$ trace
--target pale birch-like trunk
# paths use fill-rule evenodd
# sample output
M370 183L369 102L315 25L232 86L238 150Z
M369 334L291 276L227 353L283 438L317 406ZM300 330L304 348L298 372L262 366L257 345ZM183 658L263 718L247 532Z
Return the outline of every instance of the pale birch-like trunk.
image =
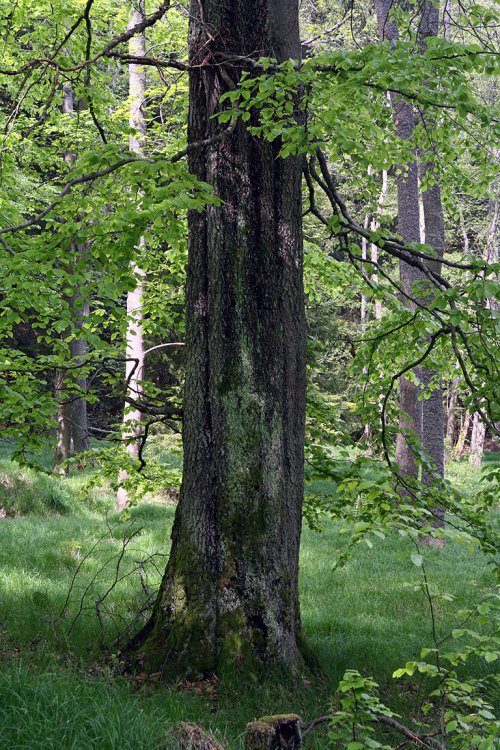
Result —
M142 313L142 304L144 280L144 273L139 264L134 262L132 270L136 280L136 287L127 293L126 369L125 367L126 389L122 435L126 453L133 457L138 456L140 448L141 423L141 411L131 405L128 401L139 401L142 394L142 381L144 377L144 347ZM129 137L129 150L139 155L143 155L146 135L146 124L144 112L146 85L146 75L144 66L129 64L129 124L136 132ZM126 470L119 474L119 486L117 494L117 511L123 510L130 501L129 492L125 484L128 477ZM141 22L146 15L145 0L134 0L130 17L129 28ZM134 56L143 57L146 53L145 35L143 33L132 38L129 42L129 53ZM141 237L139 245L139 257L144 251L144 241Z

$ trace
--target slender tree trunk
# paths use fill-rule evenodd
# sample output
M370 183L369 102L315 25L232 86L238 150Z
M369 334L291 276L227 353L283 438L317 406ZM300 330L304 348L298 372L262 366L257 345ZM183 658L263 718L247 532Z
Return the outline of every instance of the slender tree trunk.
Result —
M70 404L66 399L65 390L66 370L57 368L55 378L55 394L58 405L57 416L57 424L56 443L54 461L54 470L59 474L63 476L68 474L68 469L64 462L70 457L71 443L71 413Z
M75 454L85 451L89 448L88 431L87 406L86 398L81 397L73 397L69 394L64 396L65 387L75 385L82 391L86 391L86 377L82 375L78 376L70 375L62 369L56 373L56 392L59 401L57 419L58 424L55 457L55 466L59 467L70 457L72 447ZM70 309L72 321L77 331L80 331L89 312L88 304L77 290L72 297L66 299ZM86 340L82 337L77 336L70 341L69 348L70 358L77 364L82 364L87 351ZM74 264L86 255L86 247L71 243L68 252L67 269L71 271ZM62 108L63 114L73 115L74 109L73 93L71 84L67 83L63 85L63 103ZM74 159L74 154L69 150L64 157L67 164L71 165ZM67 474L67 468L59 468L60 473Z
M481 468L484 449L484 443L486 431L486 426L482 421L477 411L474 415L470 446L469 459L469 463L479 470Z
M151 620L130 646L145 668L172 673L206 674L232 664L281 663L293 667L299 660L298 560L303 489L303 455L305 412L305 323L303 302L301 212L301 159L293 157L278 159L279 145L260 142L239 122L231 136L190 155L190 168L196 176L212 185L222 204L189 214L189 245L186 334L187 356L184 410L184 454L183 483L172 534L172 551ZM270 55L281 60L300 57L297 0L262 0L257 5L243 0L222 3L218 0L192 1L190 8L190 86L189 143L193 143L218 133L224 126L213 119L220 97L237 79L236 68L203 67L206 57L217 60L219 54Z
M85 397L77 397L72 400L70 408L71 420L71 432L74 454L78 454L89 449L89 431L87 409L87 401ZM89 314L89 303L78 290L70 300L70 305L73 323L77 331L81 331ZM84 337L80 335L72 339L70 343L70 353L73 364L83 365L87 352L87 343ZM81 374L73 378L72 382L85 394L87 387L87 381L86 376ZM86 258L88 248L84 245L75 246L75 262Z
M500 216L500 205L498 201L492 200L489 207L490 215L483 258L488 262L493 263L498 262L498 232ZM484 442L487 428L476 411L473 420L473 424L470 445L469 462L477 469L481 468L484 449ZM484 302L489 309L498 311L499 305L495 299L488 299Z
M132 268L136 281L136 287L127 294L126 364L125 372L126 382L126 397L122 430L122 437L126 453L131 456L138 456L140 447L141 421L141 411L128 403L128 399L138 402L142 394L141 382L144 377L144 349L142 311L144 272L136 262ZM130 136L129 150L141 156L144 152L146 133L146 124L144 112L146 85L146 75L144 66L130 64L129 69L129 97L130 105L129 124L136 132ZM128 505L130 498L126 483L128 476L126 471L121 471L119 477L119 486L117 494L117 510L121 511ZM133 26L142 21L146 15L145 0L133 0L129 26ZM145 34L134 36L129 42L130 55L142 57L146 55L146 45ZM144 241L142 237L139 244L139 255L144 251Z
M382 184L377 206L376 216L372 220L370 227L372 231L376 231L380 226L380 218L387 193L388 183L388 175L386 170L383 170L382 175ZM382 320L382 301L379 299L375 299L375 320ZM378 246L372 243L371 246L371 259L372 263L378 263ZM378 275L376 271L372 272L372 280L378 283Z
M444 477L444 435L445 425L442 385L440 379L438 386L433 388L429 397L422 402L422 446L432 465L431 471L424 470L422 479L427 486L431 487L435 480L442 481ZM440 186L436 181L421 193L425 233L424 242L432 247L436 254L436 260L426 262L429 269L437 273L441 272L445 238L445 228ZM439 8L430 2L423 5L419 28L419 41L422 51L426 49L428 39L438 35L439 27ZM431 382L436 380L437 373L424 365L421 370L423 388L427 388ZM431 526L444 527L444 507L433 509L433 520ZM428 172L434 166L425 153L421 171L423 182ZM435 544L440 541L428 536L427 540L429 544ZM432 298L432 289L430 289L429 302Z
M402 376L399 385L400 428L397 438L396 447L396 460L403 475L417 477L418 468L408 435L412 433L420 438L422 427L422 404L419 398L419 386ZM398 224L398 232L406 243L419 243L420 237L418 177L417 163L415 158L397 178ZM404 140L412 140L414 125L414 115L413 106L395 94L390 95L397 135ZM391 18L392 0L375 0L380 39L394 41L398 39L398 30L396 22ZM410 265L401 260L400 265L400 282L404 293L411 297L415 296L413 287L416 282L421 280L420 274ZM403 300L405 305L412 308L414 304L405 296Z
M455 377L451 382L448 392L447 414L446 427L446 436L449 446L453 446L455 434L456 414L456 406L458 394L459 377Z

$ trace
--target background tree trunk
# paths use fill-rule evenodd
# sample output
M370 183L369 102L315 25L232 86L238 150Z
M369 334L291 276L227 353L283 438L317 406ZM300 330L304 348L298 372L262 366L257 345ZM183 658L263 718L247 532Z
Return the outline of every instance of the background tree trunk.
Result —
M89 449L89 431L87 409L87 400L83 397L73 398L70 405L71 425L71 432L74 454L78 454ZM70 300L73 323L77 331L81 331L89 314L89 303L78 290ZM70 354L74 364L83 364L87 353L87 342L83 336L76 336L70 343ZM80 374L73 379L73 383L85 394L87 387L87 380L85 375ZM76 254L75 261L85 259L87 252L86 245L75 246Z
M65 370L61 369L56 374L56 397L59 402L57 418L58 426L54 465L58 468L59 473L68 474L67 466L61 469L61 465L70 457L72 447L75 454L85 451L89 448L87 409L87 399L64 394L66 385L74 384L82 391L86 391L86 379L84 375L70 376ZM74 295L65 301L69 304L72 320L77 331L81 330L85 319L89 313L89 308L80 291L76 290ZM70 356L76 365L83 363L87 348L85 338L77 336L70 341L69 348ZM63 114L74 115L74 103L72 85L66 82L63 87L63 99L62 110ZM86 255L86 247L71 243L68 252L69 257L66 263L67 269L72 273L72 268L76 261ZM69 150L64 156L66 163L72 165L74 154Z
M446 438L450 447L454 444L456 417L456 408L458 393L459 377L455 377L451 382L448 391L447 415L446 428Z
M414 454L407 436L411 432L420 438L422 430L422 404L419 398L419 386L402 376L399 384L400 430L397 437L396 448L396 460L403 475L417 477L418 469ZM397 176L398 232L406 243L418 243L420 239L418 172L416 158ZM414 125L414 115L413 106L395 94L390 95L397 135L404 140L412 140ZM375 5L380 38L394 41L398 39L398 30L396 22L391 18L392 0L375 0ZM413 296L413 285L422 278L415 268L400 260L400 280L402 289L406 295ZM410 308L414 305L404 296L403 303Z
M186 335L187 357L184 414L184 454L183 483L172 535L171 554L151 620L131 645L146 668L174 673L204 674L223 668L225 664L281 663L294 666L299 660L299 611L297 585L303 479L305 404L305 326L302 275L301 198L301 159L293 157L278 159L279 145L260 142L239 122L232 135L204 150L193 151L189 163L194 174L212 185L222 205L190 213ZM281 60L300 57L297 0L264 0L255 5L242 0L226 3L192 0L190 8L190 61L196 67L190 78L189 143L217 134L224 127L213 119L221 94L237 80L237 71L201 67L204 58L217 59L217 54L270 55Z
M386 170L382 170L382 183L378 201L376 215L372 220L370 226L371 231L376 231L380 226L380 218L382 213L383 207L387 193L388 183L388 175ZM379 299L375 299L374 303L375 309L375 320L382 320L382 301ZM372 263L378 263L378 248L376 244L371 243L371 259ZM376 282L378 282L378 275L375 270L371 277Z
M486 431L486 427L480 418L479 414L477 412L474 414L472 431L470 444L469 463L479 470L481 468L484 449L484 443Z
M144 278L145 274L136 262L132 267L137 286L127 294L126 364L125 370L126 384L126 396L122 429L122 437L126 453L131 456L139 456L141 427L141 411L128 403L128 399L139 401L142 394L141 382L144 377L144 347L142 305ZM146 85L146 72L143 66L131 64L129 68L129 97L130 105L129 124L136 132L130 136L129 143L130 151L143 156L146 136L146 122L144 112ZM128 477L127 472L121 471L119 477L119 487L117 493L117 510L121 511L127 506L130 500L128 488L124 485ZM145 0L133 0L129 28L140 23L146 15ZM133 37L129 42L130 55L141 57L146 56L146 42L144 33ZM139 254L144 251L144 241L141 237L139 244Z
M462 424L457 442L454 449L455 456L459 458L464 454L466 442L468 437L471 419L471 413L468 409L464 415Z
M422 478L426 486L432 486L435 480L444 480L444 413L442 385L440 380L439 385L432 390L429 397L422 402L422 446L432 465L431 471L424 470ZM436 181L422 192L422 202L425 232L424 242L432 247L436 254L436 261L428 261L427 266L433 271L441 273L445 239L445 228L440 186ZM439 27L439 8L432 3L428 2L423 5L419 28L419 41L421 48L425 50L429 38L438 36ZM436 372L426 367L424 362L421 373L423 387L427 388L436 378ZM434 508L432 526L437 527L444 527L444 507ZM433 166L428 154L423 154L424 160L421 170L423 182L427 173ZM429 542L436 541L429 537Z

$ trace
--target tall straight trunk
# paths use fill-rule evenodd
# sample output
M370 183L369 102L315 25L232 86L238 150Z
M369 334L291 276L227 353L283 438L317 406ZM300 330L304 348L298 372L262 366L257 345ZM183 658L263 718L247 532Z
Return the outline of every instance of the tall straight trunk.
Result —
M222 204L189 214L189 240L186 335L187 357L184 411L184 452L183 483L173 529L171 553L151 620L130 646L147 669L163 669L168 673L206 674L232 664L277 663L293 666L299 661L299 608L297 587L303 477L305 414L305 323L302 276L301 191L301 158L278 158L279 145L259 141L239 122L230 136L190 154L190 168L196 176L212 185ZM297 0L233 0L229 2L192 0L190 8L190 104L188 138L191 144L219 133L224 126L213 119L221 95L237 81L238 73L232 65L223 70L201 65L206 58L218 60L218 55L266 55L283 60L300 56Z
M417 438L421 436L422 424L422 404L419 398L419 386L402 376L399 383L400 428L396 443L396 460L403 475L417 477L418 468L408 435L412 432ZM397 178L398 232L406 243L418 243L420 239L418 172L416 159L413 159ZM397 135L404 140L412 140L415 121L413 106L394 93L390 95ZM380 39L394 41L398 40L398 28L391 16L393 4L392 0L375 0ZM401 286L405 294L414 297L414 283L421 280L420 274L411 266L400 260L399 268ZM414 304L404 296L403 301L406 306L412 308Z
M76 385L80 391L85 392L87 383L84 375L74 375L74 370L69 374L65 369L59 369L56 374L56 397L58 401L56 450L55 455L55 466L60 467L70 456L72 448L75 455L89 448L87 409L87 400L83 397L75 397L70 394L72 384ZM73 296L65 299L70 309L72 321L76 332L81 331L85 319L89 313L88 303L84 298L80 291L76 290ZM82 364L87 352L87 346L84 337L76 335L70 342L69 347L70 356L74 364ZM71 243L67 251L66 268L71 274L74 265L87 254L85 245L78 245ZM66 83L63 87L63 103L62 108L63 114L73 115L74 109L73 91L70 83ZM71 166L75 155L69 150L64 156L66 163ZM67 474L67 468L60 469L60 473ZM67 387L69 389L67 394L63 393Z
M71 423L71 434L74 454L78 454L89 449L89 432L87 408L87 401L85 396L73 398L70 405ZM89 303L78 289L70 300L71 317L77 332L81 332L85 322L89 315ZM70 353L73 364L83 365L88 348L84 336L77 335L70 342ZM82 393L86 393L87 385L86 375L78 374L72 381ZM75 252L74 263L87 257L87 245L74 245Z
M422 446L433 467L430 471L424 470L422 479L427 486L432 486L435 480L444 480L444 435L445 425L442 385L440 379L438 386L433 388L429 397L422 402ZM440 186L437 181L421 193L425 232L424 242L432 247L436 255L436 261L427 261L427 266L436 273L441 272L445 238L444 217ZM423 5L419 28L419 41L421 49L425 50L429 38L438 36L439 27L439 8L431 2L427 2ZM422 383L424 388L436 379L437 373L424 365L421 370ZM432 526L437 527L444 527L444 508L434 508ZM434 166L425 153L421 171L423 181L427 173ZM432 288L427 299L432 300ZM429 536L429 544L433 540Z
M135 288L127 293L126 365L125 369L126 385L126 396L122 429L122 437L126 453L132 457L139 455L141 427L141 411L129 404L129 400L138 402L142 394L142 382L144 375L144 350L142 306L144 279L144 273L139 264L134 263L132 269L136 282ZM146 85L146 74L143 66L132 64L129 67L129 99L130 105L129 124L136 132L130 136L129 143L130 151L143 156L146 136L146 122L144 112ZM130 498L126 483L128 476L126 471L121 471L119 477L119 485L117 493L117 510L121 511L128 505ZM146 16L145 0L133 0L129 24L129 28L141 22ZM129 42L129 51L131 55L141 57L146 56L146 42L144 33L131 38ZM139 244L139 253L144 252L144 241L141 237Z

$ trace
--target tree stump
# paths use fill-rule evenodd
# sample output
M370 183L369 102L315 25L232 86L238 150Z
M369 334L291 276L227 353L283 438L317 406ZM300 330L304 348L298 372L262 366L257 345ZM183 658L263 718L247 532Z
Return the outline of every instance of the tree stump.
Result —
M181 722L176 726L180 750L225 750L224 746L219 743L212 735L206 732L197 725L185 722Z
M292 714L288 715L279 715L263 717L256 721L248 723L246 727L245 738L245 746L246 750L294 750L302 747L300 727L300 719L297 715Z

